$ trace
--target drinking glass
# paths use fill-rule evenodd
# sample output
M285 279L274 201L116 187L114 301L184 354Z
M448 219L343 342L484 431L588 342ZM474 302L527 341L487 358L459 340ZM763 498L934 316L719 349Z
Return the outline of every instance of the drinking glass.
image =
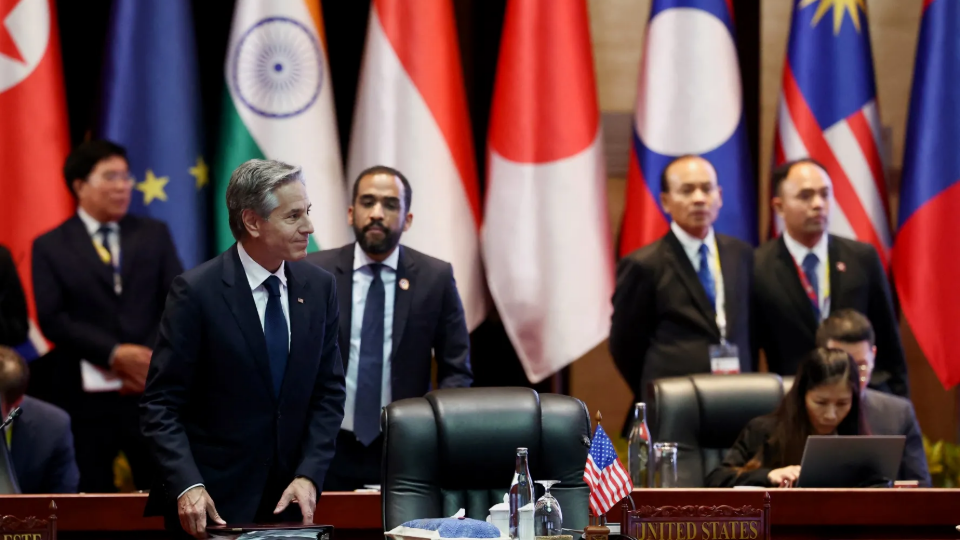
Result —
M544 486L545 494L538 499L535 505L534 518L534 532L535 536L557 536L562 535L562 515L560 506L557 500L550 492L550 488L560 482L556 480L540 480L535 482Z
M656 463L655 467L656 487L661 488L674 488L679 487L678 471L677 466L677 443L669 442L660 442L654 444Z

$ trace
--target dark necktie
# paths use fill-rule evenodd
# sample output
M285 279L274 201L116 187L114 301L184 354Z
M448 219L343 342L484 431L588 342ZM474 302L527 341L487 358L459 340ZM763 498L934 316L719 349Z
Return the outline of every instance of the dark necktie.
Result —
M110 247L109 238L112 231L109 226L103 225L98 229L97 233L100 237L100 242L105 251L103 260L105 264L113 265L113 255Z
M287 322L282 309L282 301L280 289L281 283L277 276L271 275L263 282L268 294L268 300L265 313L264 324L264 332L270 364L270 369L275 396L279 396L289 352L289 339Z
M367 447L380 435L380 421L384 344L385 290L381 275L382 264L372 264L368 266L373 274L373 280L369 288L366 298L362 323L355 408L354 431L359 441Z
M119 270L119 256L116 261L114 259L109 240L110 236L114 231L107 225L101 225L97 232L100 236L100 240L103 250L101 257L105 264L110 265L113 275L115 293L119 295L122 291Z
M708 248L704 242L699 249L699 269L697 273L700 281L712 306L716 309L716 291L715 282L709 266L708 255Z
M813 306L814 312L818 321L820 320L821 316L819 302L819 284L816 270L820 259L812 252L806 255L802 263L802 268L808 283L813 291L807 291Z

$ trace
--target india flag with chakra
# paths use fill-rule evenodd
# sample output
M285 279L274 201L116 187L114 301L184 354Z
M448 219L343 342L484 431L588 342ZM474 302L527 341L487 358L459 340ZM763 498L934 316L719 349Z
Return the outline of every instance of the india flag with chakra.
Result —
M310 252L342 245L353 239L346 221L346 209L349 199L342 168L331 83L319 0L237 0L225 65L226 88L219 151L214 173L216 182L215 230L218 252L227 249L234 241L229 229L225 198L226 188L232 171L244 161L255 158L279 160L302 167L312 208L310 214L315 230L310 242Z

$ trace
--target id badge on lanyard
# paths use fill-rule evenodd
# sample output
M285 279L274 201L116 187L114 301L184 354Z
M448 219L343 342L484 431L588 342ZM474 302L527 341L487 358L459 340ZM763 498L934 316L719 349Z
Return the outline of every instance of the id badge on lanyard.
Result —
M735 374L740 373L739 351L737 346L726 341L726 332L727 322L725 316L723 318L718 311L717 321L717 325L721 335L721 341L719 345L711 345L709 349L710 365L712 374ZM714 265L718 273L722 271L720 265L719 258L716 247L712 250L715 255Z
M719 345L711 345L709 348L711 371L712 374L735 374L740 373L740 364L738 350L737 346L723 339Z

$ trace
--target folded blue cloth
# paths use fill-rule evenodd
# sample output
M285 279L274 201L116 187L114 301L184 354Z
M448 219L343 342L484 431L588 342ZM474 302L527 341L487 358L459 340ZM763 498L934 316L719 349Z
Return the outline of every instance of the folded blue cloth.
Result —
M402 523L404 527L427 530L438 531L440 538L500 538L500 530L491 523L468 518L433 518L431 519L419 519Z

